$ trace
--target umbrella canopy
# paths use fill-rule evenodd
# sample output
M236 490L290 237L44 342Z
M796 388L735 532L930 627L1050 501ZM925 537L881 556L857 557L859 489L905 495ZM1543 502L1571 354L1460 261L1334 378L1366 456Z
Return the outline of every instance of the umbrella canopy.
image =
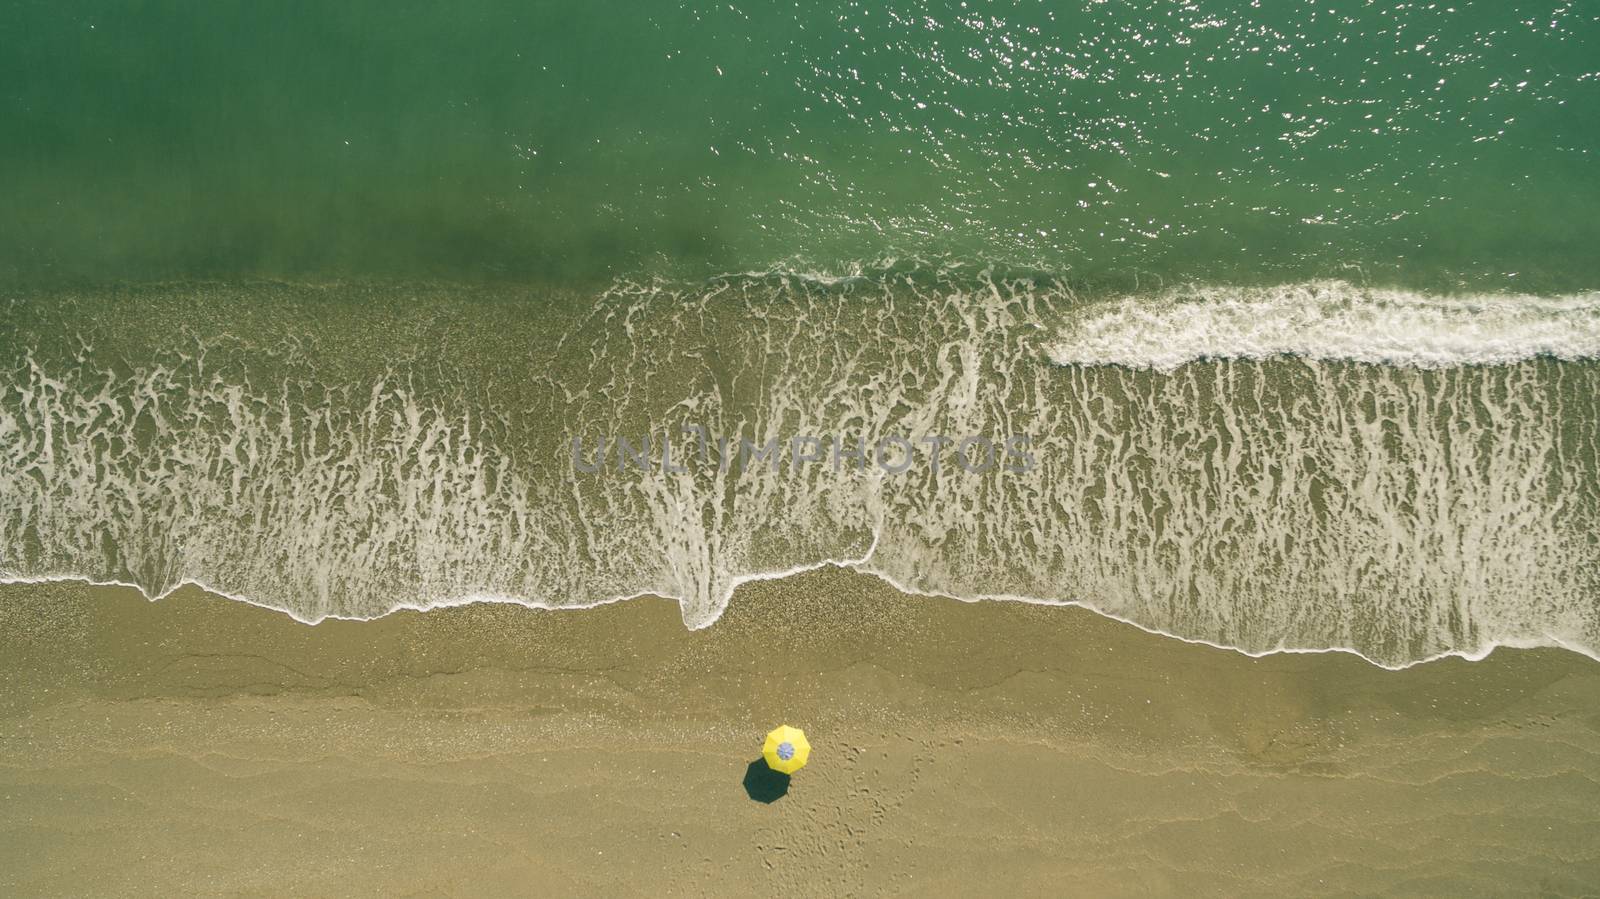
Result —
M762 753L767 764L771 769L786 774L791 774L803 767L808 759L810 747L803 731L787 725L782 725L767 734Z

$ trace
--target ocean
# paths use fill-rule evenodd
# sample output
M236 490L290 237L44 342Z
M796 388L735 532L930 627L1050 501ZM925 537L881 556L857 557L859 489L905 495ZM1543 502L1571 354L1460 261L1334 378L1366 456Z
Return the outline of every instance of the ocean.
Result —
M457 4L7 3L0 11L0 197L0 578L132 584L154 598L188 582L310 622L483 600L576 608L649 593L678 599L687 627L713 626L738 584L836 563L875 575L910 593L1079 604L1150 630L1247 652L1349 650L1387 667L1511 646L1561 646L1600 658L1600 91L1600 11L1577 3L848 2L777 5L469 2Z

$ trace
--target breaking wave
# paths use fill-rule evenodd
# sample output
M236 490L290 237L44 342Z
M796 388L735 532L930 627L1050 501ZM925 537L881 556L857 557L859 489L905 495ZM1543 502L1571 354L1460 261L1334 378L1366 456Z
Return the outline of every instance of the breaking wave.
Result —
M1185 363L1203 359L1263 359L1286 354L1312 360L1338 360L1428 368L1512 363L1540 356L1572 360L1600 357L1600 292L1558 297L1518 295L1431 296L1403 290L1362 288L1339 280L1265 287L1190 287L1093 306L1070 316L1050 354L1058 363L1086 365L1114 364L1170 372Z

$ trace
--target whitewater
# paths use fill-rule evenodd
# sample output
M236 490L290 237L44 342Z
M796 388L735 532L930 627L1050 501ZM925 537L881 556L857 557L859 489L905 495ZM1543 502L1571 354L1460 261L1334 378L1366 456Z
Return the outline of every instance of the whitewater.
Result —
M69 578L134 586L155 598L189 582L311 622L485 601L574 609L647 594L676 598L689 628L713 625L739 584L837 563L883 578L908 593L1081 605L1152 631L1247 652L1348 650L1392 668L1443 655L1481 656L1497 646L1556 645L1600 656L1600 296L1440 295L1327 280L1264 286L1195 285L1131 295L1088 296L1054 280L884 272L839 280L772 272L684 283L622 281L578 301L485 303L438 289L312 332L283 309L312 308L343 288L155 289L140 300L164 311L142 332L94 296L48 304L12 299L0 378L0 577L14 582ZM570 441L580 434L661 432L689 425L760 441L793 433L835 433L865 445L895 434L1029 434L1039 465L1024 472L914 466L902 472L808 467L581 472L571 466ZM200 310L249 303L278 310L250 334ZM357 330L378 348L353 354Z

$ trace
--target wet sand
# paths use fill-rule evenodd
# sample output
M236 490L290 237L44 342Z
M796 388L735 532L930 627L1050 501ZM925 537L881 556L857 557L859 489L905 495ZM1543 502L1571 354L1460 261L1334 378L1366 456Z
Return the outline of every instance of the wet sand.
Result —
M1256 658L1152 635L1078 609L905 597L869 577L827 569L779 582L747 584L715 627L688 633L673 603L648 598L585 611L545 612L492 604L306 627L280 614L186 589L153 604L130 590L67 584L0 587L0 895L300 895L325 896L648 895L1585 895L1600 889L1600 663L1562 650L1502 650L1479 662L1445 659L1395 673L1342 653ZM774 802L754 802L743 783L766 729L783 721L805 728L814 745L810 763Z

